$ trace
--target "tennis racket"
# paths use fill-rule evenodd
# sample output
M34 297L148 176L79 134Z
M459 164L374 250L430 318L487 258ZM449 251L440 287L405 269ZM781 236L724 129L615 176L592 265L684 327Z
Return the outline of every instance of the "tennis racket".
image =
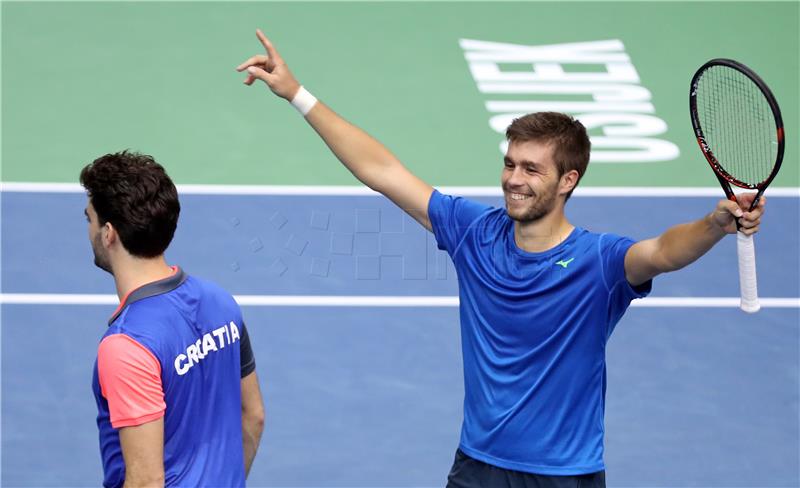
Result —
M771 91L757 74L741 63L728 59L714 59L704 64L695 74L690 84L690 112L692 124L701 150L709 163L729 200L737 201L731 185L757 192L750 209L755 208L760 198L779 170L784 155L784 129L779 107ZM760 310L757 287L754 245L752 237L737 231L737 245L741 299L740 308L749 314Z

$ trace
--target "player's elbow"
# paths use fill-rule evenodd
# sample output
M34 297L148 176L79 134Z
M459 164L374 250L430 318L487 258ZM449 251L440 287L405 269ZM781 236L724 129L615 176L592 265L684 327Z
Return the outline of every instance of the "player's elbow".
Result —
M661 251L654 256L654 267L658 270L658 274L677 271L687 266L689 262L669 255Z
M265 424L265 411L262 407L261 409L254 413L251 417L251 421L254 427L260 435L263 431Z
M692 262L687 251L686 243L678 241L674 238L669 237L665 234L657 238L653 243L653 247L649 257L650 264L658 274L673 272L682 269Z
M666 273L678 270L685 266L685 265L670 257L668 253L664 252L664 250L659 248L651 255L650 264L655 274L659 274Z
M242 417L243 423L247 426L249 431L255 433L259 438L263 431L265 423L265 410L262 402L254 402L254 404L246 406L243 406Z
M370 164L366 165L358 172L353 172L354 176L371 189L379 193L384 194L391 188L397 178L397 173L403 169L402 163L391 155L387 155L386 157L373 159Z
M639 286L661 274L678 270L685 266L654 253L648 259L639 261L636 267L626 268L626 277L629 283L633 286Z

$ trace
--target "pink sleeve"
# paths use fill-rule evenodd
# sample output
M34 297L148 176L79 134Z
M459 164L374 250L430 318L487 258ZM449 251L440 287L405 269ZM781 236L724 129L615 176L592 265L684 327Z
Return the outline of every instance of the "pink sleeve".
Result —
M140 425L162 417L166 408L162 387L160 363L150 351L132 338L123 334L114 334L103 339L99 345L97 362L99 381L102 394L108 401L111 423L114 428L119 428Z

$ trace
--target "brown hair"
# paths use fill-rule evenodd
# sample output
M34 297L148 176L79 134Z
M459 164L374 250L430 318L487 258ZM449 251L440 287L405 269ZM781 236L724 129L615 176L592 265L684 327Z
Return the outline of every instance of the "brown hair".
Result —
M102 156L83 168L80 174L80 182L85 189L98 216L100 225L109 222L115 227L126 250L134 256L152 258L164 253L172 239L176 229L180 208L176 187L163 168L151 156L127 151Z
M553 156L560 176L572 170L576 170L579 174L578 183L586 171L589 161L591 144L586 129L581 122L566 114L555 112L537 112L514 119L506 131L506 139L510 142L521 142L534 141L552 144L553 150ZM566 195L567 199L571 196L572 190Z

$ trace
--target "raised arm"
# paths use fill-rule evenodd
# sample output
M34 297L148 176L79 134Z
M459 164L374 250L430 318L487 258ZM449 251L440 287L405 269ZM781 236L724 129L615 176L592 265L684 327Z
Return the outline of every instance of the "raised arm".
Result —
M758 231L765 204L765 197L761 198L757 207L751 212L744 211L751 205L755 194L738 195L739 205L729 200L721 200L713 212L694 222L674 226L656 238L640 241L630 247L625 258L625 267L626 277L631 285L636 286L644 283L661 273L678 270L693 262L706 253L727 234L737 233L736 219L740 217L741 231L750 236Z
M355 177L370 188L386 196L426 228L431 231L427 208L433 188L410 172L388 149L370 135L344 119L322 103L313 98L297 81L273 45L261 31L257 30L256 35L268 54L253 56L238 66L237 71L247 71L248 75L244 83L251 86L256 80L264 81L272 92L298 106L305 102L305 118L336 156Z

